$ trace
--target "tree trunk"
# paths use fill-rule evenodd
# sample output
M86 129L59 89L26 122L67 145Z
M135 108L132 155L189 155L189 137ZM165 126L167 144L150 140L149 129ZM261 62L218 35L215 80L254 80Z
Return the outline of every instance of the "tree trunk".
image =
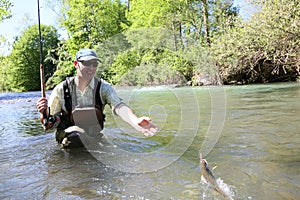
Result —
M203 21L205 28L205 32L206 42L209 47L210 45L210 32L209 17L208 8L208 4L207 0L202 0L203 6Z

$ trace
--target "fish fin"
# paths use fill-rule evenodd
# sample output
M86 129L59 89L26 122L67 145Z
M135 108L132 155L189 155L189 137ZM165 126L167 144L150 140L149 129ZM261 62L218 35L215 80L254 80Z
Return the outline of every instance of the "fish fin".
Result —
M211 171L215 170L217 167L218 166L214 166Z

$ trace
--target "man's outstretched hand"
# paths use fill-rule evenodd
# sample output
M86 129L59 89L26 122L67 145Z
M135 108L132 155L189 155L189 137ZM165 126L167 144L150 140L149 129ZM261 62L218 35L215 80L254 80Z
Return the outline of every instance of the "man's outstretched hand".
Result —
M150 137L154 135L158 132L159 128L154 124L152 122L150 118L148 117L141 117L139 118L138 119L138 125L141 129L140 132L144 134L146 137Z

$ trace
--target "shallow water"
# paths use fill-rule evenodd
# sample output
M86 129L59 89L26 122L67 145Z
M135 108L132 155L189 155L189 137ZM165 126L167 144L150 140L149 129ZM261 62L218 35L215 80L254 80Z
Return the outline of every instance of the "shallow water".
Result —
M106 111L105 146L91 153L79 148L69 151L61 150L55 141L53 132L43 130L38 119L39 115L36 110L35 103L39 96L40 92L14 93L0 93L0 171L0 199L223 199L220 195L201 182L201 172L199 166L199 151L203 154L211 167L218 166L213 171L216 178L220 178L234 193L234 199L297 199L300 194L300 135L299 131L300 109L300 83L213 87L179 88L160 87L148 88L116 88L119 94L135 111L139 115L150 115L152 119L161 129L158 135L151 138L145 138L110 113L109 107Z

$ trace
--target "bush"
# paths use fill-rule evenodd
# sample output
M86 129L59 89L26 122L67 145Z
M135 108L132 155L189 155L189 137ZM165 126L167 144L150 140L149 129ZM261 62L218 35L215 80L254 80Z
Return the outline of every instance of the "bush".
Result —
M215 57L223 79L227 82L237 81L243 83L273 82L278 81L295 80L299 72L298 68L300 63L300 39L300 32L299 28L300 24L300 5L299 1L293 0L286 0L282 1L261 1L262 10L254 15L251 20L241 24L240 28L234 28L230 29L221 37L215 38L212 48Z
M166 85L175 84L179 84L181 85L186 83L185 79L180 73L166 65L161 63L157 64L158 63L146 63L148 64L143 63L142 65L138 66L124 74L121 78L119 84L122 85L137 86L137 85L141 86Z

